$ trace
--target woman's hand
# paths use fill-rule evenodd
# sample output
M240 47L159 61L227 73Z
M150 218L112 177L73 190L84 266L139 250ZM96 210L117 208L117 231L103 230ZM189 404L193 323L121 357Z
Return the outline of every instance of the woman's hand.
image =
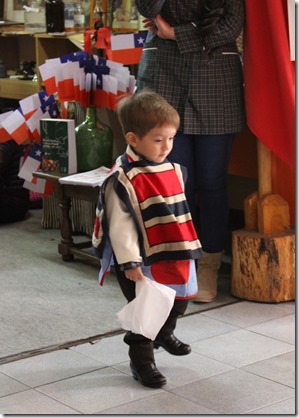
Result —
M162 39L176 40L175 39L175 35L174 28L169 25L160 15L157 15L155 19L147 18L143 20L144 26L147 29L151 31L161 38Z
M142 272L141 267L137 267L135 268L129 269L124 272L127 279L128 279L135 282L135 283L140 280L144 280L146 279Z

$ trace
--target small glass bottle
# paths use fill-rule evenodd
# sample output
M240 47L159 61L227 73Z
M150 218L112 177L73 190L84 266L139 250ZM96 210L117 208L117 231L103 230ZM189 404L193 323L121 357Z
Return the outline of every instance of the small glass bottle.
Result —
M41 33L46 32L46 31L45 8L43 4L42 0L32 0L31 3L30 7L24 6L25 11L24 12L24 19L25 31L29 33Z
M73 9L72 5L66 5L64 12L64 21L65 31L68 32L73 32L74 30L74 7Z
M75 4L74 17L74 26L76 31L84 31L85 27L85 13L83 4L80 1Z
M64 22L64 2L61 0L45 0L46 25L47 31L49 33L62 33L65 31Z
M92 170L102 166L110 167L112 163L113 141L113 133L110 127L104 124L97 119L96 108L94 107L88 107L86 113L86 119L79 125L75 128L76 136L77 158L77 166L78 172L82 172Z

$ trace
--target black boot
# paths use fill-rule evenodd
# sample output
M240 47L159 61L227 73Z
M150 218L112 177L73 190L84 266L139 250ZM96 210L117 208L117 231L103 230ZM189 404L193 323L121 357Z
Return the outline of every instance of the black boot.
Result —
M148 387L157 388L161 387L167 383L166 378L158 370L155 363L153 345L153 341L141 335L132 333L130 331L125 334L124 340L129 346L130 367L134 379L139 381L143 385Z
M130 368L134 379L140 381L141 385L158 388L166 384L166 379L157 369L155 363L153 341L141 335L130 332L125 333L124 342L129 345ZM115 266L117 278L123 293L129 303L131 301L135 298L135 283L126 278L124 272L121 271L119 266L116 261Z
M187 308L188 300L175 300L174 304L166 321L159 332L154 342L154 348L162 347L171 354L176 355L186 355L190 353L191 349L190 345L184 343L179 340L173 333L176 326L178 316L183 315L183 314Z
M160 346L162 347L171 354L174 355L186 355L191 353L191 349L190 345L184 343L175 337L175 335L171 334L171 335L160 338L156 338L154 344L154 348L159 348Z
M149 387L155 388L159 388L166 384L167 382L166 378L160 373L156 367L155 363L152 363L146 364L138 368L137 369L131 359L130 364L130 366L132 374L134 379L139 381L142 385Z

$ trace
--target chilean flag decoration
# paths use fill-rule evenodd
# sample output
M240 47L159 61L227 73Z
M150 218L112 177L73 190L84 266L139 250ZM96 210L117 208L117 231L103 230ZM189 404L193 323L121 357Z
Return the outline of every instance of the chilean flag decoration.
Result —
M49 106L54 103L55 103L55 99L53 95L49 96L45 90L43 90L39 92L25 98L19 101L19 104L23 114L26 120L28 120L38 108L46 108L44 107Z
M6 142L7 141L11 139L11 136L9 132L2 126L2 122L9 116L13 114L13 112L12 110L1 114L0 115L0 143Z
M38 171L41 163L42 155L42 150L40 144L34 143L31 147L27 156L24 161L18 174L20 178L24 179L23 187L37 193L43 194L45 196L49 196L53 193L54 189L54 184L53 182L31 176L33 172Z
M125 66L126 62L119 62L91 54L85 50L64 55L58 58L48 59L38 67L45 89L19 101L19 109L0 115L0 143L13 138L18 144L28 144L29 153L18 175L25 180L24 187L33 191L49 195L53 192L53 182L34 177L32 173L40 169L40 152L41 146L40 127L39 123L42 118L67 118L66 109L67 101L75 101L84 107L94 106L99 108L104 107L111 109L115 109L118 98L124 94L134 92L136 83L135 76L131 75L129 69ZM141 53L146 34L123 35L118 39L113 41L113 51L124 51L129 50L133 52L138 49ZM110 45L111 37L110 32L105 31ZM58 109L57 102L61 103Z
M111 36L111 49L106 49L107 58L114 61L120 62L126 65L135 64L139 64L141 57L147 33L148 32L138 32L140 33L117 35Z
M95 55L91 55L87 60L85 55L79 57L67 55L71 61L66 61L64 57L48 60L43 64L39 68L46 89L48 93L55 91L59 102L76 101L83 107L93 106L98 107L105 107L114 111L118 97L126 93L133 93L136 82L135 77L131 75L129 69L124 66L124 64L99 57ZM131 41L135 39L133 33ZM127 37L129 35L122 35Z
M106 59L127 65L138 64L140 60L147 33L145 30L137 33L121 34L111 35L111 29L107 27L103 27L96 30L86 30L84 36L84 50L89 52L91 55L92 47L92 39L95 40L94 47L104 53Z
M4 120L2 122L2 126L10 136L10 138L15 140L18 144L21 144L27 140L29 136L29 131L26 123L26 119L24 117L22 113L21 108L18 108Z
M292 169L295 170L295 63L290 58L290 47L287 0L245 0L246 12L246 24L244 34L244 64L245 98L248 127L258 139Z
M30 182L32 182L33 178L32 173L38 170L40 166L42 157L42 150L40 145L36 143L37 144L33 144L18 174L19 177Z

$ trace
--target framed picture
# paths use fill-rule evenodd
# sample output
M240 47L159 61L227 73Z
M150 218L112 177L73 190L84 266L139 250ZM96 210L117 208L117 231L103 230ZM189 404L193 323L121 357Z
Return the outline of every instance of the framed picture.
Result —
M134 32L142 29L142 22L143 18L138 12L135 4L135 0L107 0L107 8L106 12L107 16L107 26L111 27L113 31Z
M16 11L20 11L24 10L23 7L24 5L29 6L29 1L25 0L13 0L13 10ZM11 3L10 1L9 3Z
M20 23L24 23L24 10L23 5L27 5L27 1L24 2L20 0L4 0L4 16L6 19L14 21Z

